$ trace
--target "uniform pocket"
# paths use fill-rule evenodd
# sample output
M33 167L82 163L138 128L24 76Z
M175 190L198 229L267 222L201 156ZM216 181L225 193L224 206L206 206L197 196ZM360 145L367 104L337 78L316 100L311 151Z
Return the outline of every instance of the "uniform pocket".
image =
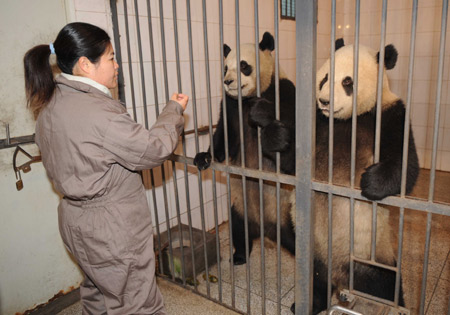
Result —
M80 209L82 212L76 221L76 224L70 227L75 249L79 256L84 256L87 263L93 266L104 266L114 264L126 258L126 240L123 235L124 232L117 219L106 206L92 208Z

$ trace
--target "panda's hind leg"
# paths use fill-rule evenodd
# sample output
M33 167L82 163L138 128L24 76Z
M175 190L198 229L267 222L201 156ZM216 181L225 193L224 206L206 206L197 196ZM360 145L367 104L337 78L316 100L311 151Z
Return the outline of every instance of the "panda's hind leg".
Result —
M355 265L354 288L359 291L380 298L391 301L394 301L395 293L396 273L394 271L383 268L357 263ZM404 306L403 292L402 287L401 280L400 278L399 301L399 305Z
M244 217L237 211L235 205L233 205L231 210L232 218L231 222L232 226L233 245L235 249L233 256L234 265L241 265L247 262L246 258L245 225ZM253 246L253 242L259 235L259 226L249 221L248 226L248 236L249 256Z

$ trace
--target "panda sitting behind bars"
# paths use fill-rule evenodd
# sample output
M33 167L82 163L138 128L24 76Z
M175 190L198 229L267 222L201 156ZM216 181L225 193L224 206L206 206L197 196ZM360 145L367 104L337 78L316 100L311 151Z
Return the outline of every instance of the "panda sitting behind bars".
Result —
M355 183L360 185L362 195L370 200L380 200L386 197L400 193L405 112L404 102L390 90L387 76L384 70L381 112L381 139L379 162L374 164L377 87L377 82L379 63L379 54L367 47L360 45L359 52L357 104L357 115ZM350 186L353 83L353 45L345 46L343 40L339 38L336 42L334 89L334 120L333 185ZM275 152L281 152L281 168L288 174L295 174L295 133L290 132L295 121L295 110L286 116L289 120L275 122L274 104L264 99L255 99L249 118L250 125L265 128L270 125L271 135L266 139L267 133L262 132L262 150L266 157L275 160ZM328 206L328 195L324 193L314 193L314 258L313 313L316 314L327 308ZM332 226L333 243L332 248L332 291L337 294L340 289L349 287L350 221L350 199L334 195L333 199ZM317 71L316 100L315 180L328 182L329 127L330 105L330 59ZM396 282L395 272L385 269L370 266L361 262L354 262L354 289L393 302ZM377 210L377 225L375 261L390 266L397 266L396 234L393 227L398 227L398 221L393 219L392 210L378 205ZM371 260L372 211L372 203L361 200L355 200L354 209L354 246L353 253L357 258ZM408 160L406 183L406 193L411 192L417 179L419 168L412 130L409 135ZM393 44L385 47L384 64L386 69L392 69L396 63L398 54ZM291 216L294 223L296 214L295 194L291 193L292 206ZM404 305L402 286L400 278L399 305ZM281 142L275 142L271 139L281 137ZM277 143L292 143L288 147Z
M241 88L244 142L245 158L245 167L249 168L258 169L258 141L257 130L248 125L248 116L253 99L256 95L256 65L255 44L245 44L240 46L240 58L239 69L237 69L236 51L225 44L224 48L224 85L225 91L229 162L233 165L241 165L241 151L237 75L241 73ZM243 188L242 177L232 174L230 179L232 208L231 213L232 235L235 252L233 256L234 265L246 264L247 260L246 253ZM259 45L260 77L261 98L271 102L275 102L275 61L271 53L274 49L274 37L266 31ZM260 226L259 183L258 179L246 177L246 190L248 221L248 238L249 254L252 249L253 241L260 236ZM282 185L280 194L281 198L281 245L295 255L295 236L289 211L291 202L289 198L292 188ZM273 241L277 240L276 225L277 221L276 204L276 184L264 181L264 235ZM286 115L295 110L295 86L280 70L279 91L281 120L288 121ZM219 120L213 138L214 157L216 161L221 162L225 161L225 147L224 108L222 99ZM194 164L201 170L208 168L211 162L210 147L207 152L198 153L194 159ZM270 159L263 157L263 170L270 171L275 171L275 164ZM292 133L296 126L288 126ZM265 127L265 132L270 132L269 128Z

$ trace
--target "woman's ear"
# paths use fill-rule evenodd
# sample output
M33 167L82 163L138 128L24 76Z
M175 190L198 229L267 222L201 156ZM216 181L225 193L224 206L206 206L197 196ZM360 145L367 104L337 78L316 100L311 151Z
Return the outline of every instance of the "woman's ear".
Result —
M74 67L72 72L73 72L74 75L84 76L88 76L92 71L93 65L87 57L83 56L79 58Z

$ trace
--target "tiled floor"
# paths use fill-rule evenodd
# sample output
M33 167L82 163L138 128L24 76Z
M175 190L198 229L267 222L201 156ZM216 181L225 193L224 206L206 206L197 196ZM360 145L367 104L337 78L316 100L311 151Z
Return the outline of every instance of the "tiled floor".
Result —
M261 251L260 240L255 241L250 258L250 303L247 303L247 265L234 266L234 290L232 290L232 282L230 266L229 230L228 223L219 227L220 243L221 265L220 281L216 283L210 283L209 290L210 297L218 300L220 288L222 303L233 306L237 309L245 313L249 305L251 314L262 314L261 259ZM427 315L444 315L448 312L450 292L450 216L433 215L431 223L430 251L429 257L424 310ZM402 268L403 287L406 306L412 314L418 314L420 309L420 302L426 232L427 214L406 209L405 214ZM165 298L168 314L232 314L233 312L159 277L159 284ZM266 314L277 314L277 264L276 245L269 241L265 241L265 280ZM279 297L281 301L281 314L291 314L289 309L294 299L294 258L286 251L282 249L281 254L281 289ZM435 199L441 202L450 203L450 173L437 173ZM428 171L422 171L418 183L413 192L414 197L426 198L428 194ZM199 282L198 288L199 292L208 295L206 282L201 273L197 278ZM73 306L74 312L69 313L69 308L59 315L80 314L79 302ZM217 263L209 269L210 274L219 278ZM365 310L363 314L371 314L374 310Z

